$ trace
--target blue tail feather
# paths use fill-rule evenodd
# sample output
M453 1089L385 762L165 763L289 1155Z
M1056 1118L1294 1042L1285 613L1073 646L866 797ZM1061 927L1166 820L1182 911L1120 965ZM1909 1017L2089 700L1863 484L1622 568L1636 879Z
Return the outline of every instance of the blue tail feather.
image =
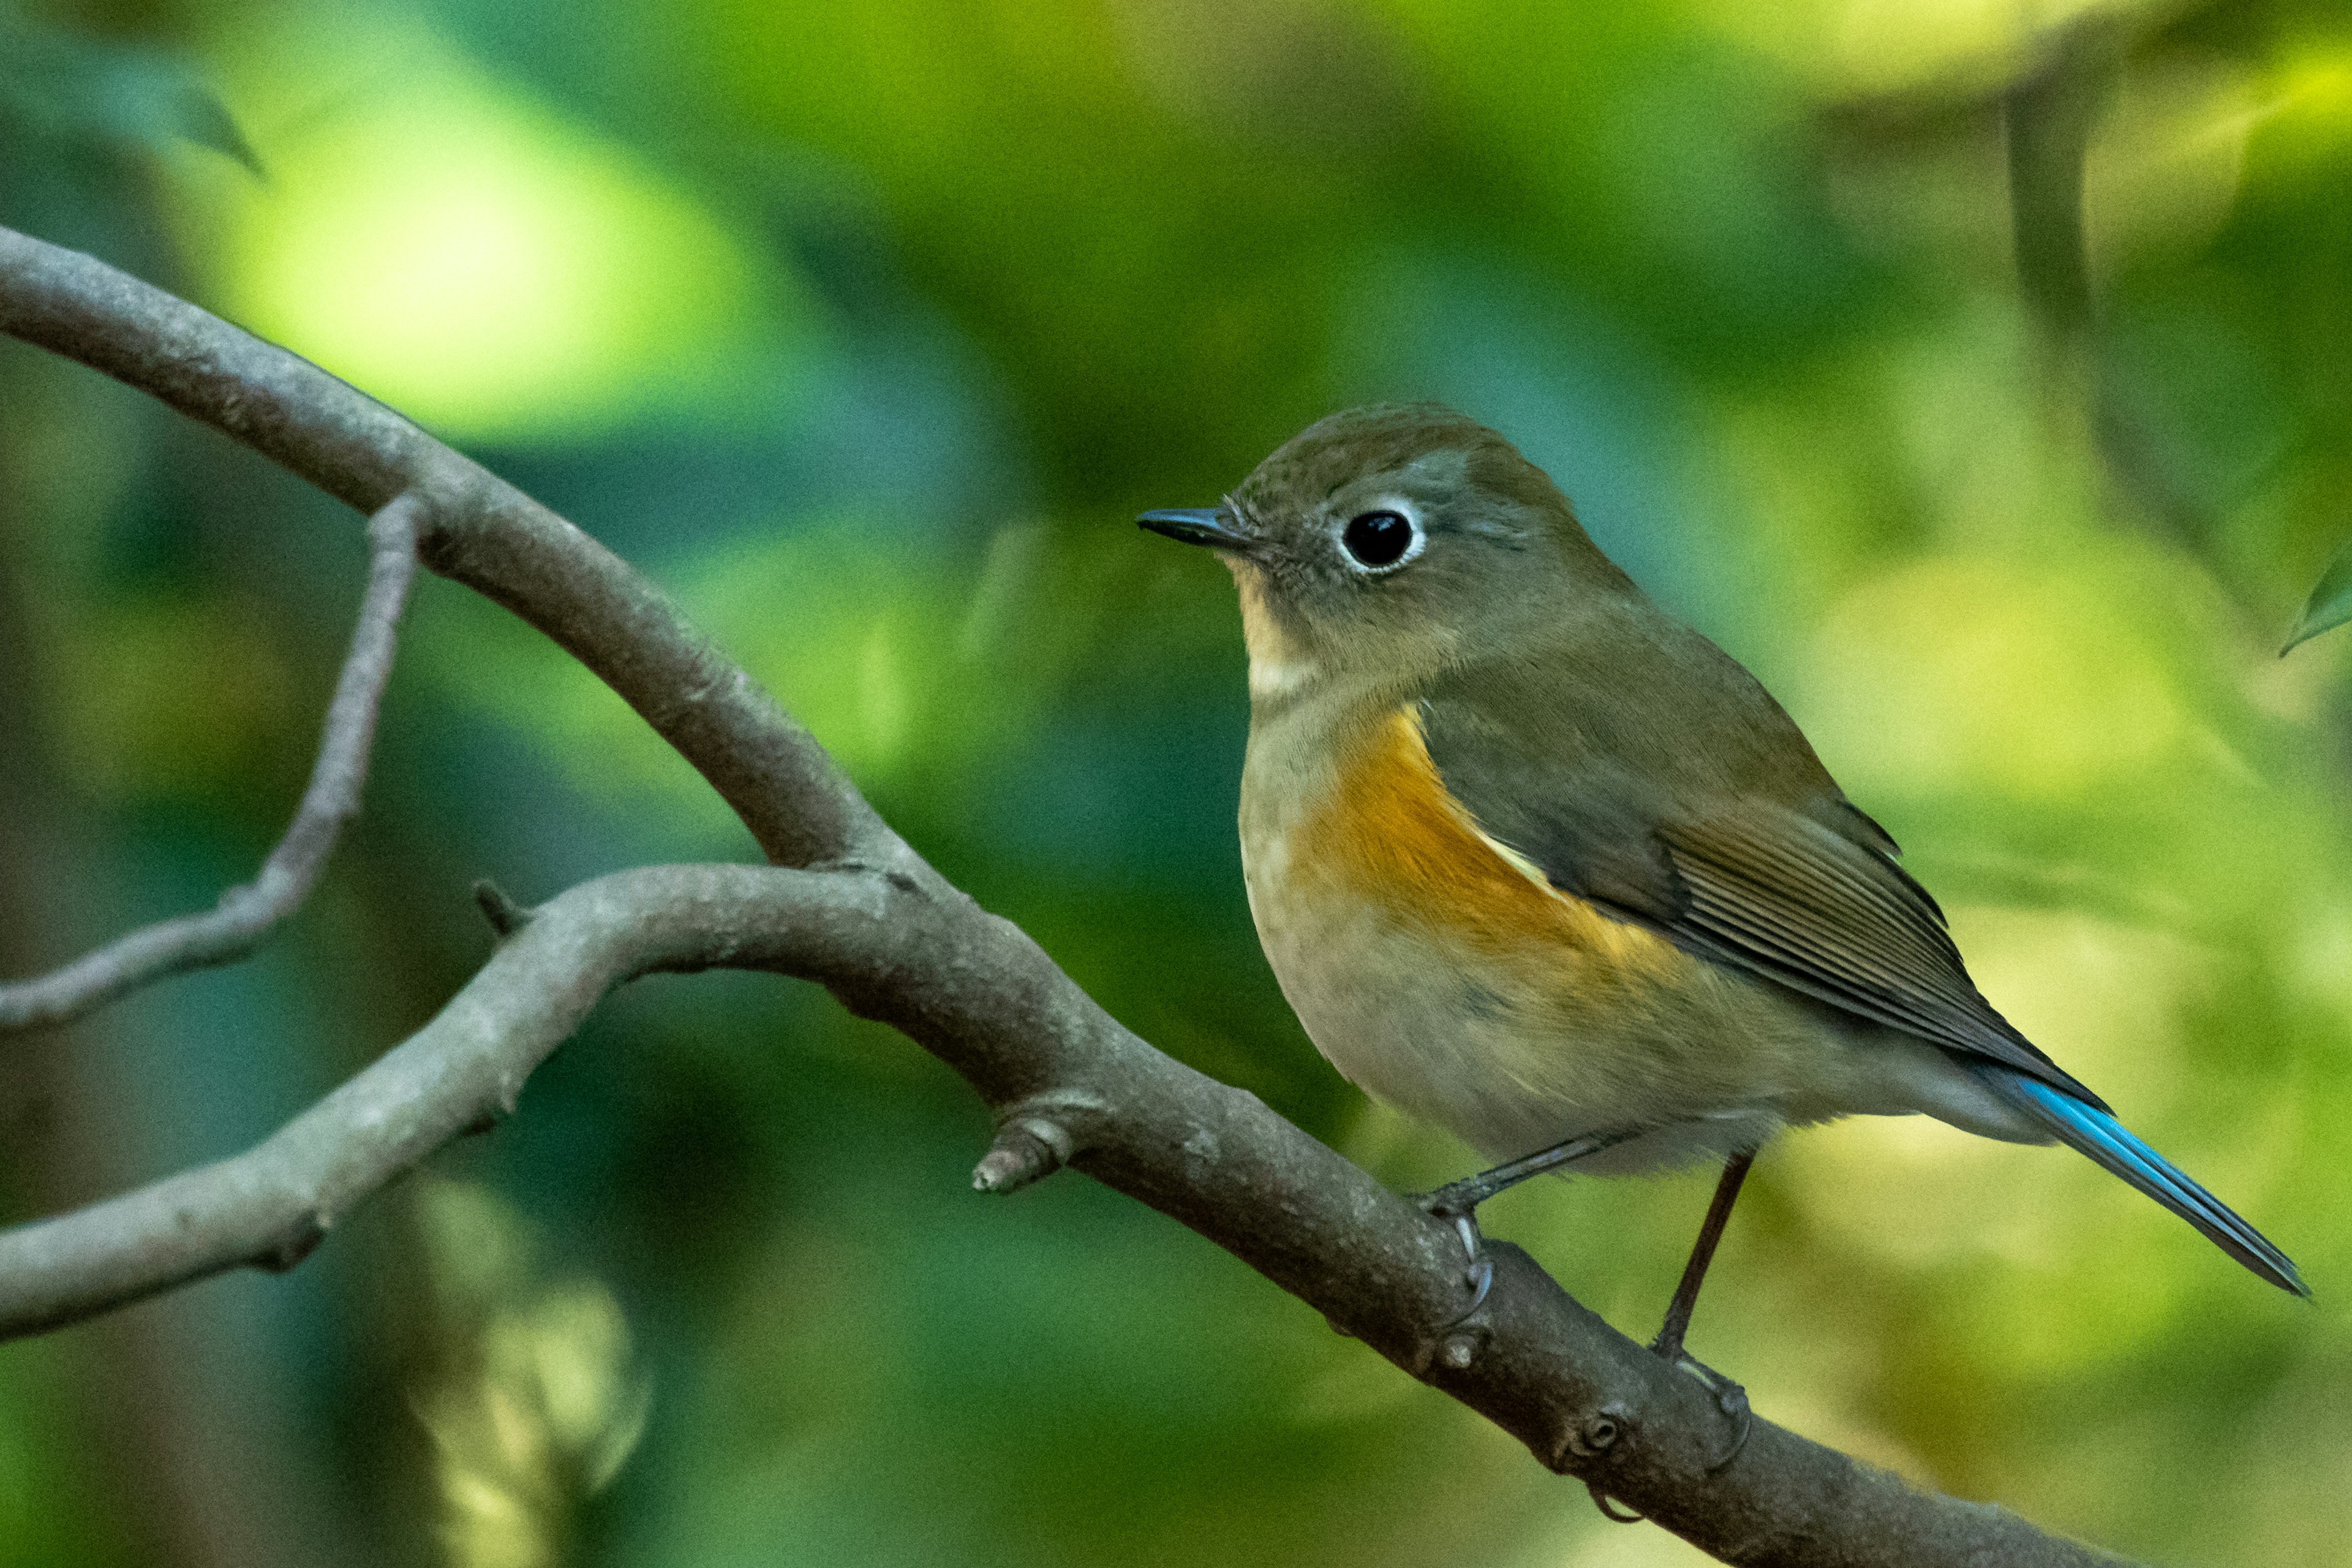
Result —
M2300 1297L2310 1295L2292 1261L2258 1231L2126 1129L2111 1115L2049 1084L2001 1068L1984 1066L1978 1069L1989 1083L2066 1143L2183 1218L2260 1277Z

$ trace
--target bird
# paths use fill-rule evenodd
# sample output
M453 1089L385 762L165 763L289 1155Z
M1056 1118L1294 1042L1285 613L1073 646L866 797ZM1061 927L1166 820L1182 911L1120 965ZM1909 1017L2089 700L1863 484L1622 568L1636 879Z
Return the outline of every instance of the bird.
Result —
M1493 1194L1543 1171L1618 1175L1720 1161L1716 1194L1652 1350L1704 1379L1748 1431L1745 1393L1684 1346L1701 1282L1756 1152L1780 1131L1856 1114L1924 1114L1991 1140L2070 1146L2179 1215L2271 1285L2307 1297L2295 1266L2262 1234L2118 1122L2112 1108L1996 1012L1970 979L1937 901L1899 865L1896 841L1842 792L1793 721L1742 665L1657 605L1590 540L1559 487L1499 434L1446 407L1379 405L1329 415L1273 452L1215 507L1147 510L1140 526L1221 557L1238 585L1251 707L1238 818L1247 904L1281 991L1322 1056L1373 1097L1454 1132L1495 1166L1421 1196L1423 1207L1458 1226L1472 1316L1492 1285L1475 1212Z

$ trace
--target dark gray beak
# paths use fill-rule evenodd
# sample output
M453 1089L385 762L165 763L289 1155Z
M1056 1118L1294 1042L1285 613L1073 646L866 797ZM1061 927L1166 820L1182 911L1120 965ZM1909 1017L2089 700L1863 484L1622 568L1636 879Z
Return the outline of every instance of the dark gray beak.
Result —
M1229 552L1246 552L1256 547L1255 537L1234 526L1230 513L1222 508L1152 510L1139 516L1139 526L1181 542Z

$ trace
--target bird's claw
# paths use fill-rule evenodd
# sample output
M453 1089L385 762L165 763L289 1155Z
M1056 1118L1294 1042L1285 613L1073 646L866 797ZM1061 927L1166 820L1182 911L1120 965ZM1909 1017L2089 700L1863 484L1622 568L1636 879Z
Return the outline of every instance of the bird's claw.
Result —
M1720 1412L1738 1425L1727 1451L1706 1467L1707 1475L1718 1475L1729 1468L1741 1455L1753 1431L1754 1420L1752 1406L1743 1385L1678 1349L1654 1342L1652 1350L1679 1368L1692 1373L1708 1387Z
M1482 1236L1475 1217L1475 1198L1465 1204L1454 1189L1464 1185L1457 1182L1415 1198L1416 1204L1433 1216L1452 1222L1467 1256L1463 1278L1472 1295L1469 1303L1460 1313L1439 1327L1441 1332L1462 1326L1481 1310L1492 1289L1494 1272L1491 1259L1485 1254Z
M1491 1290L1493 1280L1493 1266L1491 1260L1482 1256L1474 1259L1465 1272L1465 1280L1473 1293L1469 1303L1459 1315L1443 1326L1448 1330L1461 1326L1478 1313Z
M1719 1475L1737 1460L1748 1440L1753 1426L1753 1411L1743 1386L1686 1353L1664 1332L1648 1347L1655 1354L1679 1369L1691 1373L1708 1387L1719 1410L1738 1424L1727 1451L1706 1468L1708 1477ZM1597 1507L1606 1519L1621 1523L1642 1522L1646 1516L1620 1510L1598 1481L1586 1482Z

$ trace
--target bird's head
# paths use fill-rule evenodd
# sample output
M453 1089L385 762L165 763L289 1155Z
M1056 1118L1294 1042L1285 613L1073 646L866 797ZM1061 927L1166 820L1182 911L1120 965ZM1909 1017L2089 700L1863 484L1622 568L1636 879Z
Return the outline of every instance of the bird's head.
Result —
M1254 695L1263 700L1296 695L1335 675L1393 676L1405 684L1451 666L1508 650L1517 639L1570 614L1585 595L1630 592L1630 584L1589 541L1552 481L1496 433L1439 405L1375 405L1330 415L1271 454L1219 507L1145 512L1141 526L1217 552L1240 586Z

